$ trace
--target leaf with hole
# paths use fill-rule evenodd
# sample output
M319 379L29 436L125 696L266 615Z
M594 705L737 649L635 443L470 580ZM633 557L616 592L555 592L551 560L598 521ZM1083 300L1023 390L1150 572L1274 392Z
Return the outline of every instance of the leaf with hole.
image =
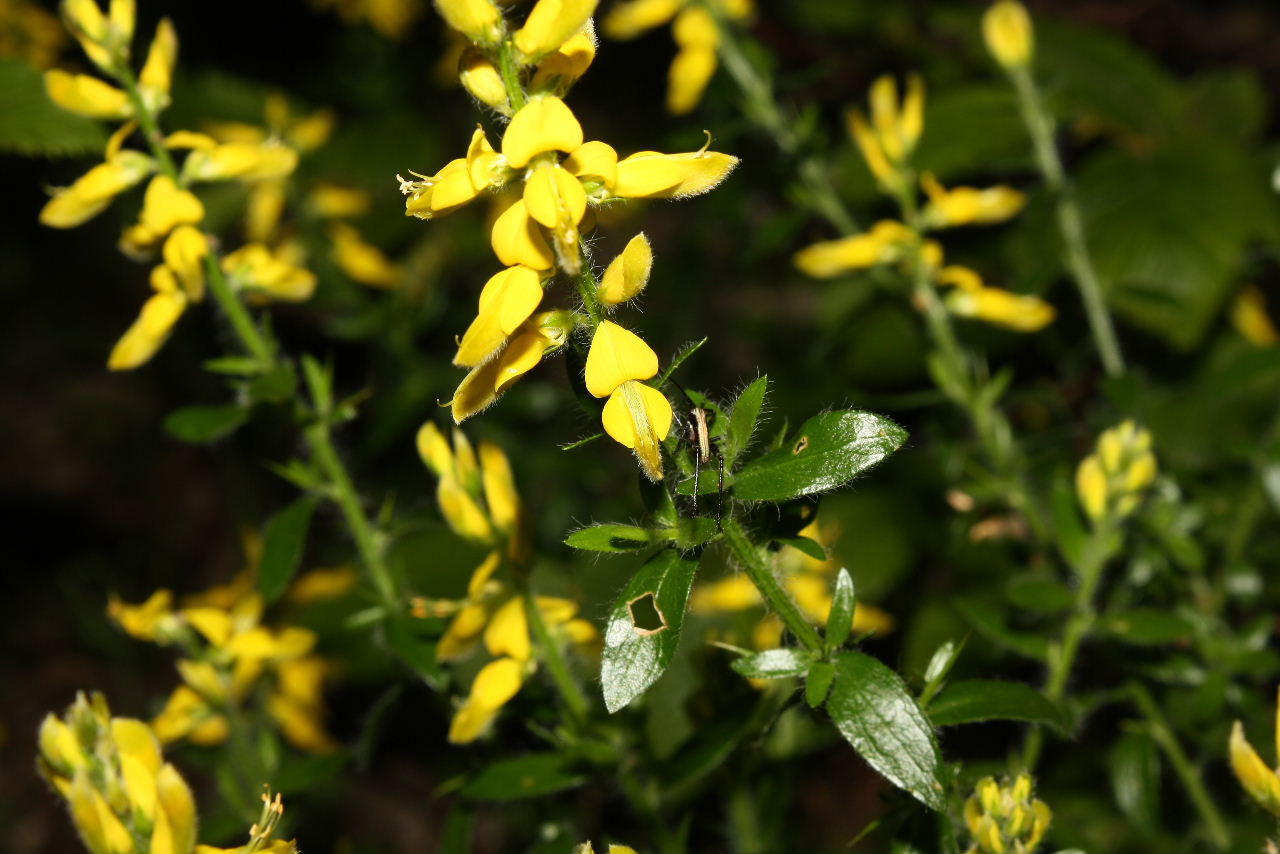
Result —
M698 563L698 556L667 548L655 555L638 570L614 603L606 625L601 671L602 688L606 707L611 714L627 706L659 678L677 649L686 606Z

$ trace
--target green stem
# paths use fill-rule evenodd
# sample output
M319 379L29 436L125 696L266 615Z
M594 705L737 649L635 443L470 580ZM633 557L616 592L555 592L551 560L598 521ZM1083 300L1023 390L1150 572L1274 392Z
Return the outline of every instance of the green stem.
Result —
M1126 368L1114 327L1103 296L1102 286L1086 244L1081 214L1065 172L1054 138L1054 121L1044 104L1034 79L1026 67L1015 67L1010 73L1017 93L1021 114L1031 136L1038 165L1047 185L1056 197L1056 212L1066 254L1066 262L1079 290L1094 341L1107 374L1114 377L1123 374Z
M738 86L744 100L744 113L773 140L784 155L797 158L805 141L797 129L799 125L795 118L785 114L776 101L771 81L750 61L740 44L738 30L720 12L717 4L708 4L707 8L716 16L720 38L718 51L725 68ZM798 172L810 206L833 225L840 233L848 235L858 232L858 224L836 192L831 177L833 171L827 163L815 153L798 157Z
M589 705L571 673L560 646L551 635L537 605L536 595L532 586L531 579L526 576L524 585L525 589L524 601L528 624L532 635L542 653L542 659L573 720L580 723L588 719Z
M498 67L513 113L517 112L527 104L527 96L520 81L519 66L510 41L505 40L500 43L498 51Z
M1049 647L1049 672L1047 673L1045 695L1056 704L1066 697L1067 684L1081 645L1091 633L1096 622L1094 599L1106 565L1113 552L1115 539L1115 529L1105 520L1093 532L1084 549L1080 565L1075 567L1078 584L1073 610L1064 628L1061 640ZM1034 771L1043 747L1044 734L1042 728L1033 728L1028 736L1023 756L1023 764L1028 772Z
M1129 691L1136 705L1145 717L1151 735L1164 751L1205 826L1211 841L1218 850L1225 850L1230 846L1231 838L1227 825L1204 785L1198 770L1185 752L1163 715L1159 707L1145 686L1135 681L1128 684Z
M582 268L580 273L572 279L591 320L593 329L601 323L604 316L599 299L599 284L591 268L589 250L585 241L580 241L580 249L582 260Z
M121 84L132 106L141 131L163 172L177 184L184 185L169 151L164 146L156 115L148 108L143 98L136 79L126 63L121 63L117 70L117 79Z
M329 425L320 419L305 429L305 437L313 455L333 490L331 496L341 509L364 565L384 605L393 613L397 607L396 586L385 560L374 529L360 501L351 479L332 442Z
M816 629L805 619L792 599L782 588L768 565L761 557L759 551L736 520L731 518L723 520L723 531L725 539L740 565L746 572L765 600L779 615L789 630L811 651L819 653L823 650L823 642Z

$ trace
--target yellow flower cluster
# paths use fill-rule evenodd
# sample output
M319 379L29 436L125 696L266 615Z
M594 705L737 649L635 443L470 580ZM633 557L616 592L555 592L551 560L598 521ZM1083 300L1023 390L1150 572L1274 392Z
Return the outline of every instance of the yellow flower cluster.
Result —
M159 715L150 723L153 731L163 744L184 739L203 745L219 744L229 737L228 713L244 704L264 678L268 683L266 710L287 740L300 749L316 753L332 753L339 747L324 726L323 684L332 666L313 651L317 638L311 630L294 626L273 629L261 624L264 605L249 572L243 572L229 583L183 599L181 607L174 609L172 592L159 589L145 602L133 606L112 598L107 612L128 634L140 640L181 647L186 655L176 663L183 682L173 691ZM309 601L346 592L356 583L354 571L344 570L317 570L299 578L289 596L295 601Z
M95 0L63 0L62 11L67 25L90 59L115 85L92 75L53 70L44 75L48 97L61 108L90 118L124 122L110 138L103 161L68 186L57 190L40 212L40 222L52 228L72 228L102 212L119 195L149 178L138 223L126 229L119 244L122 251L135 260L148 260L159 250L163 262L151 270L150 283L154 293L110 354L108 368L127 371L146 363L164 343L189 304L203 300L206 273L212 261L209 238L198 228L205 218L205 207L189 187L197 182L235 180L251 183L281 178L294 170L298 153L277 139L220 142L210 135L181 130L162 138L155 126L156 116L169 105L171 82L179 44L170 19L161 19L141 70L135 78L129 63L135 20L134 0L112 0L105 16ZM297 259L250 243L247 255L223 260L235 277L232 283L272 299L307 299L314 287L314 276L297 266ZM141 126L153 153L125 149L125 143ZM188 151L180 170L172 158L177 151Z
M1096 523L1105 519L1118 520L1130 515L1138 506L1145 492L1155 479L1157 472L1157 461L1151 450L1152 439L1149 431L1138 427L1131 419L1103 432L1098 439L1095 452L1084 459L1076 470L1076 487L1079 500L1090 519Z
M170 854L189 854L195 849L197 817L195 803L190 788L174 766L165 762L156 736L144 721L112 717L105 698L96 692L90 699L81 692L62 718L48 714L39 729L39 771L69 804L73 821L87 849L94 854L132 854L138 850Z
M842 565L836 559L819 560L791 547L780 551L776 564L783 585L807 619L818 625L825 626L833 604L833 582ZM699 585L692 594L690 606L693 611L701 614L732 613L762 606L763 601L757 588L746 575L737 574L714 582ZM857 602L852 618L851 631L854 636L870 633L883 635L893 630L896 620L887 612L863 602ZM753 647L763 650L778 647L785 628L777 614L769 613L757 625L752 638ZM816 519L799 532L799 536L811 538L828 550L840 534L838 530Z
M967 800L964 810L965 822L973 838L968 854L1032 854L1039 846L1052 821L1052 812L1046 803L1033 797L1033 780L1028 774L1019 774L1012 784L999 785L991 776L979 781L972 796Z
M1265 763L1245 737L1242 723L1237 720L1233 726L1229 741L1229 755L1232 768L1242 787L1262 807L1280 818L1280 774ZM1280 706L1278 706L1275 732L1277 753L1280 758ZM1276 700L1280 704L1280 695Z
M947 189L928 171L918 181L927 201L918 214L912 156L924 127L924 83L918 75L909 76L905 97L899 102L897 84L890 75L875 80L870 91L871 120L856 108L848 112L849 131L882 191L900 200L909 223L883 220L864 233L811 245L794 255L795 266L814 278L833 278L849 271L899 263L923 263L935 285L952 287L944 302L951 313L1020 332L1037 332L1055 319L1055 309L1042 299L985 285L979 273L959 265L943 266L943 249L937 241L925 238L928 232L947 228L1004 222L1017 214L1025 204L1025 195L1009 186L998 186L982 189L964 186Z
M527 560L527 543L522 528L523 513L508 461L498 446L482 441L477 452L461 431L454 429L452 445L432 422L425 424L418 434L419 455L438 478L437 501L446 520L457 534L491 550L471 576L465 599L460 601L416 599L412 605L416 616L453 616L436 650L441 661L455 661L468 655L481 641L491 660L475 675L468 697L458 706L447 739L456 744L472 742L487 732L502 707L512 699L535 667L528 609L534 606L555 642L568 642L590 651L598 645L598 634L591 622L576 617L578 604L562 597L536 596L533 604L509 583L496 577L503 568L523 567Z
M432 176L413 173L415 180L399 178L408 214L425 220L453 211L490 191L500 207L489 234L492 250L505 268L490 278L480 293L477 316L460 339L454 363L469 370L450 404L457 423L486 408L548 353L565 345L576 326L591 330L592 342L587 361L587 387L594 396L607 399L601 419L607 433L634 451L645 474L655 481L663 476L659 446L670 430L671 407L659 390L643 383L658 373L657 355L636 335L600 315L639 293L647 282L652 263L652 250L643 234L635 237L597 283L583 250L582 235L593 227L592 209L622 199L689 197L708 191L722 181L738 162L735 157L707 150L670 154L646 150L621 158L608 143L586 139L582 125L562 98L593 61L596 48L592 19L596 0L538 0L522 27L513 31L493 0L438 0L437 7L450 25L472 42L461 58L460 77L468 92L510 120L496 149L481 127L474 132L465 157L454 159ZM546 289L558 271L572 279L585 303L586 313L567 310L538 311Z
M708 0L701 2L686 0L626 0L614 6L602 21L602 30L607 37L620 40L632 39L653 28L672 21L672 35L679 49L670 67L666 103L669 112L678 115L690 112L697 106L718 65L717 49L720 43L717 16L733 20L743 20L753 12L753 0Z

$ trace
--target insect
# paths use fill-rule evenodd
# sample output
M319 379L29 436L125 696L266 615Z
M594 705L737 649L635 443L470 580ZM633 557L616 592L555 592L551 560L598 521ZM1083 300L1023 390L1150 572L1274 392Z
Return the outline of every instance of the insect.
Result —
M718 479L716 513L717 532L722 530L725 463L723 456L712 440L711 430L715 413L700 405L681 384L672 379L670 380L691 405L688 416L676 415L677 429L685 433L684 439L692 450L693 464L692 516L698 516L698 500L700 493L700 475L702 467L710 463L713 455L718 462Z

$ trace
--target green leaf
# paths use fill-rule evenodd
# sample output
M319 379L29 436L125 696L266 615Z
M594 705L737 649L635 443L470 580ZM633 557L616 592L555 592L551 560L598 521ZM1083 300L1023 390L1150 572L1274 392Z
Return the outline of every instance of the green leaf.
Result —
M1109 752L1108 761L1111 783L1116 802L1125 818L1138 829L1147 834L1155 833L1159 825L1161 763L1159 750L1152 738L1144 733L1127 733L1118 739Z
M441 691L447 682L447 675L437 656L437 639L426 632L427 625L424 621L401 616L387 621L385 625L385 642L388 647L433 690Z
M788 648L777 648L746 655L732 661L730 665L734 671L747 678L764 679L774 679L801 676L808 672L810 666L813 661L812 656L801 650Z
M802 425L795 436L781 447L754 460L736 474L733 489L735 497L742 500L781 501L831 490L846 483L859 473L871 467L899 448L907 437L906 431L887 419L869 413L856 411L833 411L814 416Z
M827 697L835 675L835 667L828 661L818 661L812 665L807 676L805 687L805 698L808 705L813 708L819 708Z
M797 537L778 537L773 540L781 545L793 547L812 559L826 562L830 557L824 547L812 538L796 536Z
M919 702L922 707L927 709L933 698L941 688L947 675L958 659L966 641L962 641L958 644L953 640L948 639L935 650L926 667L923 677L925 683L919 697Z
M856 605L854 584L848 570L842 567L837 575L832 604L828 616L825 634L827 652L832 652L840 648L848 637L851 629Z
M264 364L258 359L251 357L230 356L211 359L202 363L202 368L211 373L235 376L251 376L257 374L264 368Z
M868 763L884 777L934 810L941 811L945 808L944 789L938 778L941 758L932 728L896 673L877 660L859 652L847 650L838 654L835 665L835 678L826 707L840 733Z
M606 625L601 673L604 701L609 712L613 713L628 705L660 677L678 647L686 605L699 559L669 548L657 553L637 571L615 602Z
M979 634L999 645L1030 658L1046 662L1048 655L1048 643L1041 635L1012 629L1005 624L999 610L986 603L971 599L963 598L954 601L954 607Z
M301 561L312 516L319 500L312 496L303 496L279 512L268 522L264 535L262 554L259 569L259 587L265 600L271 602L278 598L288 586Z
M291 363L283 362L272 369L253 378L247 385L248 396L253 402L274 403L284 403L294 396L297 385L297 376Z
M1076 569L1082 565L1089 536L1079 513L1073 479L1065 472L1060 472L1054 475L1051 493L1051 509L1058 547L1069 566Z
M1071 610L1075 603L1075 595L1069 587L1053 579L1030 575L1020 575L1010 579L1005 588L1006 600L1018 609L1036 611L1043 613L1061 613Z
M1192 624L1179 615L1161 610L1144 608L1108 614L1101 624L1103 631L1120 640L1137 645L1165 645L1190 637L1194 631Z
M654 543L658 538L656 532L637 526L609 523L605 523L580 529L569 534L563 542L576 549L601 552L619 553L638 550Z
M1069 728L1061 710L1038 691L1022 683L981 679L956 682L949 685L933 700L928 710L929 717L936 726L947 726L993 720L1016 720L1051 726L1065 734Z
M735 462L747 448L755 431L767 392L768 382L767 376L762 375L744 389L733 405L729 418L728 428L723 441L724 462L727 469L732 469Z
M555 753L540 753L499 760L484 768L463 786L461 793L464 797L476 800L503 801L537 797L578 787L586 782L588 776L573 769L566 757Z
M63 110L47 98L42 72L23 61L11 58L0 59L0 114L5 118L0 124L0 153L32 157L66 157L90 155L100 156L106 145L108 135L102 123Z
M305 381L315 409L320 415L327 415L333 407L333 383L331 366L324 365L308 353L301 356L301 364Z
M1030 165L1031 146L1013 88L1002 82L962 86L952 85L929 95L923 133L912 160L922 169L931 171L943 183L978 173L984 174L1023 170Z
M163 425L165 430L173 437L186 442L201 444L214 442L232 433L248 420L249 409L235 404L191 406L181 408L169 414L165 419Z

